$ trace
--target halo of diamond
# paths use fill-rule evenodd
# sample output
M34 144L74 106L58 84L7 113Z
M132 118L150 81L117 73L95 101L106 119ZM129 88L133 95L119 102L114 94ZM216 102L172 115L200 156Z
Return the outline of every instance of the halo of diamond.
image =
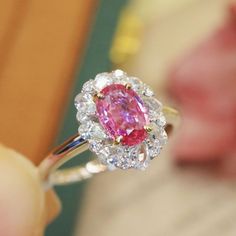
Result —
M125 169L133 168L142 170L146 168L151 160L160 154L160 151L167 142L167 135L165 130L166 120L164 115L162 112L162 105L154 96L153 90L139 79L132 76L128 76L123 70L116 70L109 73L101 73L96 76L94 80L91 79L84 84L81 92L75 98L75 106L78 111L76 117L80 124L78 131L81 136L89 142L89 149L97 155L99 160L111 170L118 168ZM142 99L148 110L149 124L153 130L148 133L147 138L140 144L133 146L127 146L120 144L114 144L114 142L109 136L99 122L96 112L96 106L94 100L94 95L100 92L105 87L112 84L121 84L123 85L130 84L132 88Z

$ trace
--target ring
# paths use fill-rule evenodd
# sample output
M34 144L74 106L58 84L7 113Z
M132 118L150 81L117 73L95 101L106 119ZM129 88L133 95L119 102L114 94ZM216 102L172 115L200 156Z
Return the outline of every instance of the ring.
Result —
M167 142L167 135L172 129L178 115L177 111L169 107L162 106L161 102L154 97L154 93L151 88L136 77L128 76L123 70L116 70L109 73L102 73L97 75L94 80L89 80L83 85L82 90L75 98L75 106L78 112L76 117L80 124L78 130L78 134L70 138L64 143L56 148L43 160L39 166L40 175L45 186L49 187L74 183L91 177L95 174L108 170L114 170L118 168L124 170L132 168L142 170L146 169L152 159L158 156ZM63 164L88 149L97 155L96 159L88 162L83 166L74 167L65 169L59 169Z

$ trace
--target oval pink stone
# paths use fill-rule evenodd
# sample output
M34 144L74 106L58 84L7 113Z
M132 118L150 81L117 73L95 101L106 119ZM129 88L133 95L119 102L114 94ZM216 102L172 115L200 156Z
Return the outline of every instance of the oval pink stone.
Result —
M130 146L136 145L142 142L147 136L146 130L144 128L145 125L148 124L148 119L147 110L142 100L135 91L131 89L127 89L124 85L118 84L113 84L104 88L101 92L104 96L104 98L96 100L96 105L97 113L99 120L101 124L108 133L113 140L117 137L122 136L122 144Z

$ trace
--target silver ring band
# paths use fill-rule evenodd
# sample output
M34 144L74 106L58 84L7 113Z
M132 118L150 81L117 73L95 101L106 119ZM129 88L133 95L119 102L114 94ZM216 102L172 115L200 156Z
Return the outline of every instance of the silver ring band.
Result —
M84 166L78 166L70 168L57 170L58 168L71 159L80 154L88 149L88 141L84 139L78 134L68 139L68 140L56 148L39 164L39 169L42 181L45 186L45 188L49 188L55 185L65 185L81 181L87 179L91 177L95 174L106 171L108 168L97 160L87 162ZM167 119L167 123L166 127L168 135L170 132L170 127L176 126L178 122L178 113L176 110L169 107L164 107L163 111Z

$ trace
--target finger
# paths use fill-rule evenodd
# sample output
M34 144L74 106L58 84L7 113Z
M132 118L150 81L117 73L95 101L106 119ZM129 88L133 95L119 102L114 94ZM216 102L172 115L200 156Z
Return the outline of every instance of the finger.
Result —
M0 235L9 236L35 236L42 235L44 228L45 216L47 215L45 211L45 194L40 181L37 169L33 164L21 155L12 150L6 148L0 145L0 180L1 178L0 187Z
M45 207L46 211L45 212L45 224L47 224L51 223L53 219L55 219L58 215L61 209L61 204L59 200L57 195L56 195L54 191L51 190L47 192L45 202Z

